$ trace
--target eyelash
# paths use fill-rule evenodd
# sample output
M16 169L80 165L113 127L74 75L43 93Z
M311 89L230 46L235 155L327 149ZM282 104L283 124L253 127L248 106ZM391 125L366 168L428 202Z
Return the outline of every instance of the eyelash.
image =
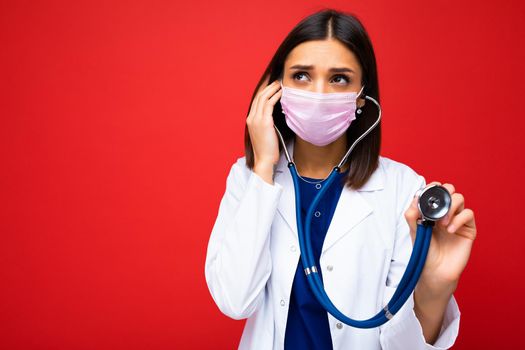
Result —
M346 79L347 83L349 83L351 82L350 79L347 75L342 74L338 74L333 77L342 77ZM293 80L294 79L295 79L297 75L308 74L305 72L297 72L292 75Z

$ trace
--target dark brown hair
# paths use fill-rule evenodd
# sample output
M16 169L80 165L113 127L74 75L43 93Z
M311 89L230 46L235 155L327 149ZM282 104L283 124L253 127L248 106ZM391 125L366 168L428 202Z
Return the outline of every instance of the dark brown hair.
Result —
M301 20L291 31L278 48L256 87L251 99L250 106L265 78L269 76L269 83L282 77L285 59L294 47L306 41L315 40L337 39L356 55L362 69L362 82L365 86L362 92L380 102L375 54L369 37L363 25L355 15L345 13L332 9L323 9ZM358 189L365 184L378 165L381 139L380 122L367 136L357 143L348 160L350 168L349 172L345 179L345 185ZM346 133L348 143L348 147L377 120L377 108L374 104L369 102L362 109L363 113L352 122ZM279 100L274 106L273 115L274 123L281 133L285 141L295 137L295 133L287 126ZM245 135L244 140L245 146L246 166L252 170L254 166L254 155L247 125L245 125ZM279 151L282 152L282 146L279 141Z

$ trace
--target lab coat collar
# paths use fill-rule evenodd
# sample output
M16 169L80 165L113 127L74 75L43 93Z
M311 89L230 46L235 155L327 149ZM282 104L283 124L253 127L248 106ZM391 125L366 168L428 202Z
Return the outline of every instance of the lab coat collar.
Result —
M351 189L345 185L340 197L326 235L323 245L321 255L340 239L349 232L373 211L372 206L366 201L361 192L382 190L384 185L384 171L380 165L374 172L364 186L357 190ZM295 235L295 240L298 240L296 220L295 199L293 180L287 165L288 163L283 150L274 171L274 181L283 186L283 192L277 209ZM289 153L293 160L294 140L292 139L285 143Z

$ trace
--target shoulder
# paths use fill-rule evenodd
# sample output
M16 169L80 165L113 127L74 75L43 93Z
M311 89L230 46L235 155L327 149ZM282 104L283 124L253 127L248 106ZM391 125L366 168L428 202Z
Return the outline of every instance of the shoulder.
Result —
M245 156L241 156L236 159L231 166L230 173L234 173L235 175L240 176L246 178L248 178L250 173L250 169L248 167L246 163L246 158Z
M416 172L413 168L408 165L385 156L379 156L378 168L374 172L368 182L363 189L369 188L374 188L381 181L386 188L394 188L401 192L405 191L414 193L420 188L425 186L425 178ZM250 176L251 171L246 164L246 157L242 156L236 158L231 166L230 171L228 176L229 180L238 184L242 184L247 182Z
M242 156L237 158L231 163L229 172L227 178L227 185L232 186L239 186L243 187L248 181L250 176L251 171L248 167L246 163L246 156Z
M384 184L383 195L396 199L394 201L402 203L401 208L406 208L410 203L413 197L419 189L424 188L426 184L426 179L409 166L405 164L387 157L380 156L379 161L379 165L377 171L381 172L384 180Z
M398 161L392 159L384 156L379 156L379 165L377 171L381 171L387 181L406 182L417 181L423 177L417 173L414 169L407 165Z

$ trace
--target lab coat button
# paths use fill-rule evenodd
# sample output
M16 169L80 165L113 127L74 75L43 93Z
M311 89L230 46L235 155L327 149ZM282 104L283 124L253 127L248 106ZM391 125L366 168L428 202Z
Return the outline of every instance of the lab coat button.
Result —
M317 217L320 217L321 213L318 211L317 211L313 214Z
M316 189L319 189L323 186L319 183L318 183L315 185Z
M282 300L281 298L280 305L284 307L285 306L285 302L283 298Z
M290 248L291 251L294 252L296 251L296 246L294 245L293 244Z
M333 266L332 265L328 265L327 268L328 271L332 271L333 270Z
M343 327L342 323L337 323L336 326L338 329L342 329Z

